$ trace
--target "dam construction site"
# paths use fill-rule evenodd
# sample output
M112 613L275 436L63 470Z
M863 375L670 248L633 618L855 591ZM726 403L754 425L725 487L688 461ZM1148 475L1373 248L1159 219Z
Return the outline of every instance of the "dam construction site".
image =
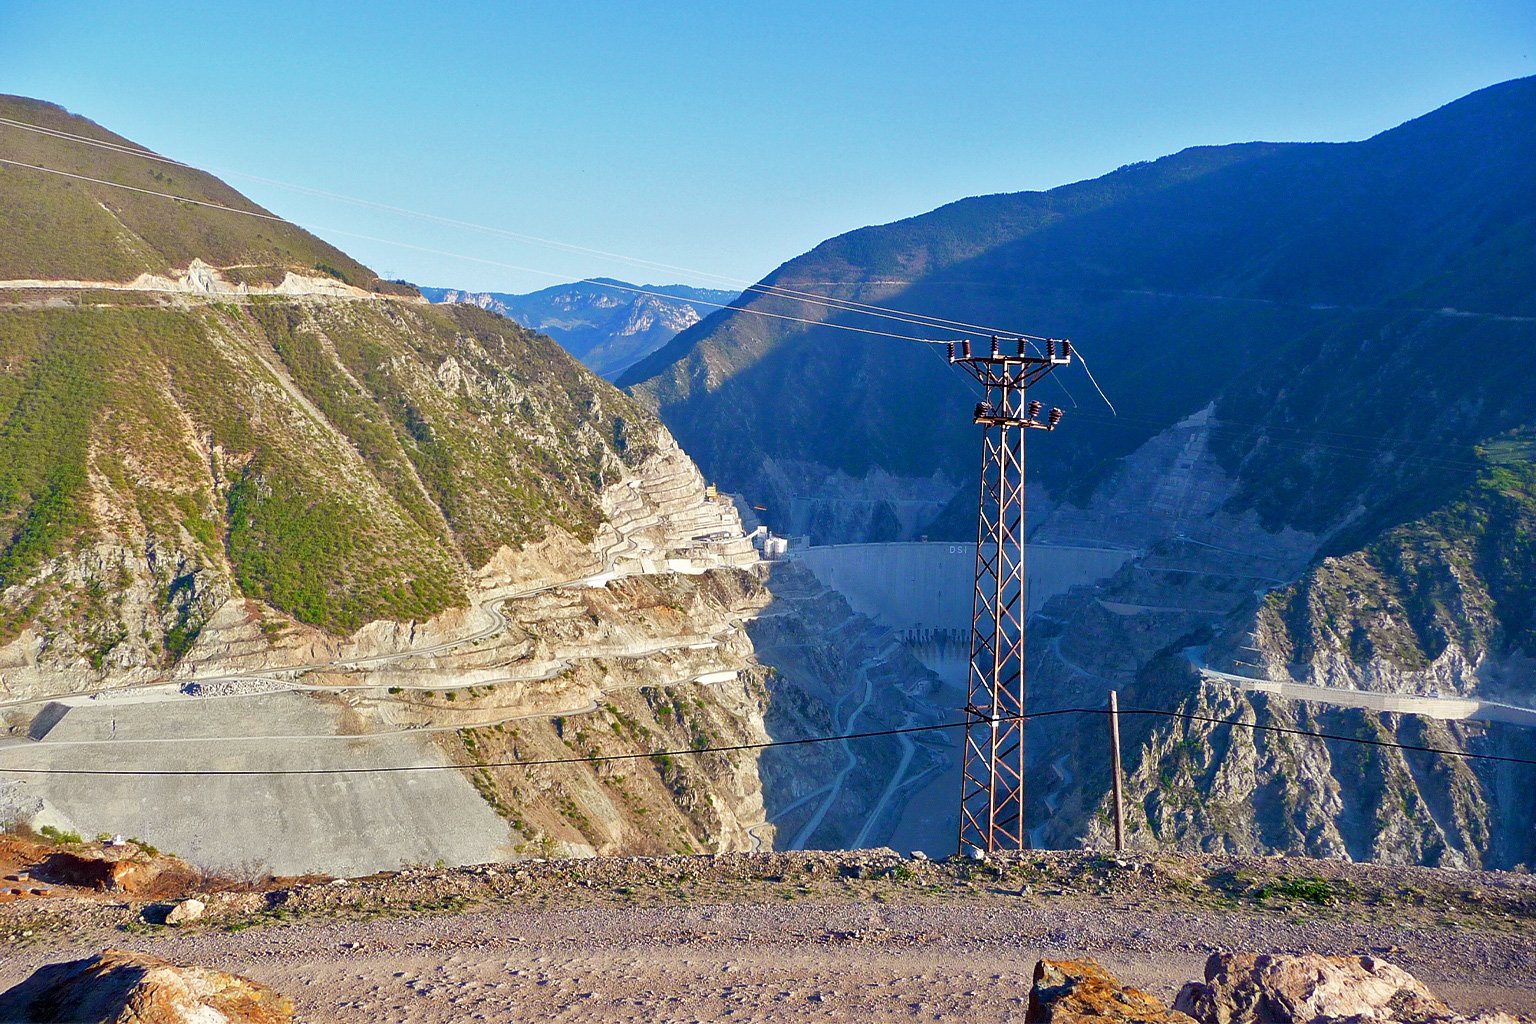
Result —
M1022 7L969 21L913 9L853 33L847 12L611 11L593 20L526 4L514 10L376 16L297 10L281 42L216 8L154 40L105 9L76 25L40 8L0 51L48 51L83 84L112 64L103 25L161 63L155 86L86 89L3 59L33 91L93 105L103 124L49 100L0 92L0 1024L290 1024L294 1021L1010 1021L1031 1024L1536 1024L1536 236L1536 77L1460 78L1408 47L1415 85L1318 88L1300 120L1264 120L1301 85L1241 50L1242 80L1198 78L1202 96L1271 85L1236 125L1281 140L1178 147L1239 129L1173 93L1052 163L1037 145L1108 116L1140 80L1082 106L1109 64L1062 65L1043 44L1062 26ZM1323 38L1354 39L1379 12L1294 14ZM1316 55L1248 11L1245 35L1315 71ZM1495 13L1399 14L1427 39ZM1219 20L1168 11L1196 39L1231 35ZM846 77L827 80L812 41L834 44Z

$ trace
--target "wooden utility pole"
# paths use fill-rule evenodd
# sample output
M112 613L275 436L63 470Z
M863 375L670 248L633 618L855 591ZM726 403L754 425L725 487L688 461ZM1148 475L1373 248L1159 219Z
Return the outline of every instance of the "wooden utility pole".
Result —
M1115 849L1117 853L1123 852L1124 840L1124 827L1121 759L1118 714L1118 702L1117 691L1111 690L1109 694L1109 712L1111 743L1111 758L1114 813L1114 829Z

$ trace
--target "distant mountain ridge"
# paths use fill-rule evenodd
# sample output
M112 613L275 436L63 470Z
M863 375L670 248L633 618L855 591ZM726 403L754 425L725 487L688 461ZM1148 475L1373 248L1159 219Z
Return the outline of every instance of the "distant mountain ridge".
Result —
M1121 414L1110 418L1081 373L1063 375L1040 394L1069 409L1071 438L1032 466L1032 477L1055 495L1085 497L1124 455L1213 400L1252 421L1244 380L1278 365L1305 374L1309 388L1371 386L1359 367L1334 375L1309 363L1329 341L1391 330L1452 344L1520 335L1536 311L1536 189L1536 78L1491 87L1363 142L1339 144L1246 144L1195 148L1054 190L967 198L919 216L838 236L776 269L763 284L1076 339ZM753 315L747 309L916 335L935 333L750 289L735 309L718 310L624 373L617 381L653 406L709 476L766 504L775 529L804 529L789 510L815 504L834 480L833 502L849 502L858 482L880 472L908 482L942 478L949 497L967 500L974 429L965 416L968 388L925 346ZM1432 419L1378 421L1373 404L1334 402L1335 429L1421 442L1438 435L1464 444L1536 416L1524 398L1511 396L1512 404L1486 405L1477 425ZM1415 467L1401 464L1388 476L1350 481L1335 475L1311 508L1279 508L1274 497L1252 497L1273 517L1301 516L1312 527L1352 504L1358 484L1392 503L1422 496ZM938 515L909 531L964 538L974 524ZM1264 460L1244 462L1243 479L1260 482L1289 449L1272 448ZM1497 390L1512 379L1493 360L1464 368ZM823 540L858 540L857 522L823 531ZM1288 420L1317 416L1315 406L1287 408ZM714 428L724 417L739 425L729 436Z
M636 285L613 279L600 278L542 289L531 293L474 292L425 286L420 292L433 303L466 303L501 314L528 328L548 334L597 374L612 379L707 315L737 298L738 292L677 285Z

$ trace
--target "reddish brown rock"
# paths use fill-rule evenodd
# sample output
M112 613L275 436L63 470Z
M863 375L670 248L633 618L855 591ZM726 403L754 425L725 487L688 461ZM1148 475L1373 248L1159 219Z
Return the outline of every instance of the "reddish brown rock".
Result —
M35 869L38 876L56 884L92 888L100 890L116 887L113 875L113 863L99 856L90 856L67 852L56 852L51 854Z
M1195 1024L1186 1014L1171 1010L1154 997L1143 991L1122 985L1093 959L1071 961L1039 961L1036 966L1026 1019L1029 1024L1077 1024L1083 1022L1144 1022L1148 1024Z
M0 1024L76 1024L227 1024L290 1024L294 1006L290 1000L249 979L209 969L178 966L145 954L108 950L96 957L47 966L0 996Z
M60 851L50 854L36 869L38 876L58 884L110 891L139 892L152 877L152 867L148 864L128 859L112 859L98 853Z
M49 854L34 870L37 877L55 884L149 896L174 892L196 881L196 873L182 862L172 858L147 856L131 847L124 850L104 850L56 851Z

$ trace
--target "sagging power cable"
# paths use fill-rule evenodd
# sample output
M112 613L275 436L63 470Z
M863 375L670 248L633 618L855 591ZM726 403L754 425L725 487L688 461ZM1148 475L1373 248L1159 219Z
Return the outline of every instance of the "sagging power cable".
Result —
M956 329L985 336L993 334L1044 341L1041 337L890 307L759 282L751 282L695 268L674 265L397 206L230 169L219 169L219 174L246 178L279 188L454 227L458 227L586 255L618 260L637 266L674 271L730 284L743 291L779 297L840 311L863 314L929 328ZM205 174L201 168L133 146L94 138L0 116L3 125ZM609 282L587 278L582 282L612 287Z
M989 724L995 719L981 719L790 739L746 743L584 756L455 764L296 769L67 769L0 767L0 774L145 777L252 777L362 775L433 771L459 771L483 768L529 768L587 764L749 751L945 731ZM1473 752L1309 730L1160 709L1120 707L1119 714L1160 717L1331 741L1493 762L1536 766L1536 759ZM1072 707L1012 716L997 716L996 722L1040 720L1068 715L1110 715L1109 708Z
M285 218L265 212L244 209L79 174L58 169L0 157L1 164L42 172L245 216L290 224ZM905 341L926 341L911 336L804 318L744 307L677 296L642 288L589 278L580 282L682 302L736 309L753 315ZM338 235L390 245L425 253L444 256L564 280L567 276L549 271L407 243L337 228L316 228L328 235Z
M924 328L1041 342L1059 340L890 307L759 282L750 283L706 271L671 265L400 207L236 171L220 171L279 187L402 215L566 250L657 268L668 269L727 282L742 288L743 295L754 293L823 307L830 311L875 317ZM945 345L953 339L922 338L762 310L752 306L695 299L589 277L578 283L722 309L734 309L750 314L814 327L821 326L867 335ZM2 125L206 174L198 167L134 146L91 137L1 116ZM338 229L323 229L326 234L334 234L565 280L566 275L414 245ZM0 160L6 163L232 212L284 221L278 217L30 164ZM1083 360L1084 372L1113 415L1115 408Z

